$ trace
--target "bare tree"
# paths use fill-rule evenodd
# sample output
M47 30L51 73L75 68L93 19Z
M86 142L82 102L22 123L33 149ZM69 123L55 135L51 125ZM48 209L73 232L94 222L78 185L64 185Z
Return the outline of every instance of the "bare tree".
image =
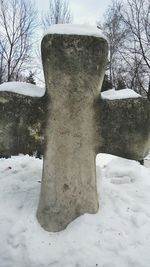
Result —
M0 40L0 84L3 82L6 71L6 64L3 62L5 62L4 53L5 49L6 51L6 44L4 40Z
M36 22L36 13L34 7L29 0L27 4L25 0L0 0L0 56L1 82L4 81L18 80L20 75L24 69L25 65L29 62L33 41L32 36L33 38L34 31L37 25Z
M109 61L108 63L109 77L110 82L116 89L117 85L117 81L119 77L117 77L119 72L121 72L117 69L120 69L120 54L119 54L127 34L127 29L124 24L122 15L121 10L123 6L120 2L114 0L112 3L108 8L105 14L104 15L104 22L101 26L100 22L98 22L98 27L102 30L104 34L107 38L109 45Z
M144 95L150 96L149 76L150 70L150 4L149 0L126 0L125 4L113 1L109 7L105 15L104 24L102 25L102 29L104 33L107 37L110 47L109 68L110 80L115 88L117 88L118 79L124 82L127 86Z
M150 94L149 90L150 90L149 86L150 74L150 4L149 0L127 0L127 5L125 5L123 12L123 19L129 32L130 32L128 41L126 49L129 54L132 55L134 66L135 80L134 78L135 84L133 81L133 89L140 91L138 92L143 92L147 94L148 98Z
M52 24L58 24L71 23L72 20L71 11L70 11L68 2L65 0L50 0L49 3L49 9L46 14L44 14L42 18L42 22L44 29L46 29Z
M149 0L127 0L128 5L124 11L123 19L131 33L130 38L131 41L134 42L133 52L142 57L145 62L145 63L150 69L150 4Z

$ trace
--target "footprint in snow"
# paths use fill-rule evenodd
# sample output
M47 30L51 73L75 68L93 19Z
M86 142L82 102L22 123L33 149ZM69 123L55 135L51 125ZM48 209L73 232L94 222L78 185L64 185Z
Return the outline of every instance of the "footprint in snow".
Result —
M130 178L132 177L126 176L121 177L117 176L119 177L114 177L111 179L111 183L114 184L126 184L134 182L132 181L134 180Z
M27 229L22 221L20 221L16 224L15 224L14 228L13 226L9 233L7 241L9 245L11 245L12 248L16 249L20 246L23 246L24 242L24 234L27 230Z
M22 163L21 166L22 168L26 168L27 166L27 164Z

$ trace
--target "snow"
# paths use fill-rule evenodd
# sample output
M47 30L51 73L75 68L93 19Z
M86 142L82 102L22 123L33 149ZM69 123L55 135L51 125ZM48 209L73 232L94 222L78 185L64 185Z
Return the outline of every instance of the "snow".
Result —
M80 35L93 36L98 37L105 38L103 34L102 35L102 31L95 26L88 25L70 24L54 24L56 25L51 25L48 30L44 33L44 35L51 34L58 34L75 35Z
M148 160L150 160L150 151L149 153L146 157L145 159Z
M150 151L149 154L146 156L144 164L145 164L145 166L150 168Z
M42 97L45 93L45 89L30 83L22 82L7 82L0 85L0 91L4 91L16 93L23 95L34 97Z
M131 89L126 88L128 89L124 89L118 90L112 89L102 92L101 95L102 99L107 99L111 100L120 99L133 98L137 98L142 96L140 95Z
M86 214L73 221L65 230L58 233L50 233L43 230L38 223L36 219L36 209L37 209L42 171L42 160L36 159L32 157L20 155L7 159L0 159L0 243L0 266L3 267L63 267L92 267L96 266L103 267L149 267L150 263L150 193L150 169L142 166L137 162L103 154L97 155L97 177L100 207L98 213L93 215Z

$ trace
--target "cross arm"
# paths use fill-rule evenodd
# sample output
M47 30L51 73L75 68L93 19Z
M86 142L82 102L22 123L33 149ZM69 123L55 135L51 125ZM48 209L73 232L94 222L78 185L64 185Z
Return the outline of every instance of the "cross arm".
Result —
M96 110L98 138L97 143L97 153L107 153L135 160L140 160L144 158L148 152L150 148L150 104L148 100L144 98L131 98L127 99L111 100L99 99L97 102L97 112Z

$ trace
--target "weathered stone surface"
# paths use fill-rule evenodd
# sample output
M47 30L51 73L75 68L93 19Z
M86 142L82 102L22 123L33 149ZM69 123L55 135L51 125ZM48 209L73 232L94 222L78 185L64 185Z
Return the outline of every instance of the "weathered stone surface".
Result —
M145 157L149 150L150 138L150 104L148 100L143 98L112 100L103 100L98 97L97 102L95 100L95 115L96 119L95 126L97 130L96 153L108 153L131 159L140 160ZM4 92L0 92L0 155L2 157L6 156L7 157L21 153L33 155L35 152L43 156L44 148L44 132L47 103L47 96L40 98L27 97L22 95Z
M97 103L95 105L95 112L97 120L96 126L98 126L97 131L97 153L107 153L126 158L131 159L137 160L141 160L148 154L150 146L150 102L146 99L139 97L139 98L111 100L98 99Z
M31 97L9 92L0 92L0 115L1 113L0 120L0 157L8 157L12 155L17 155L18 153L31 154L31 156L34 152L38 152L39 154L43 154L44 141L43 130L44 132L45 121L46 103L47 101L45 96L41 98L35 97Z
M49 106L46 125L46 145L44 155L44 160L43 179L37 217L40 223L46 230L53 231L58 231L63 229L70 222L78 216L85 213L95 213L98 209L98 205L95 170L96 170L95 162L96 154L95 146L96 130L94 120L94 100L99 94L99 89L102 83L107 55L107 42L103 39L90 36L56 35L46 35L42 42L42 53L44 70L49 99Z

